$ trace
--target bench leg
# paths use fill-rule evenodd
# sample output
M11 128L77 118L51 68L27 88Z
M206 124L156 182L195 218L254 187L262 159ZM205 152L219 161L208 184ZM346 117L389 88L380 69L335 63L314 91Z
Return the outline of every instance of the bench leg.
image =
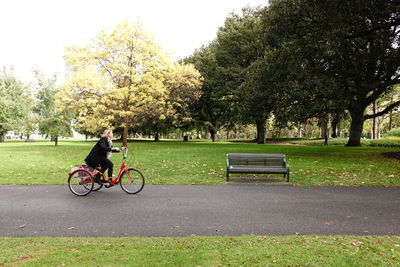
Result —
M290 172L288 170L287 175L287 181L289 184L289 178Z
M227 171L226 177L226 181L229 182L229 171Z

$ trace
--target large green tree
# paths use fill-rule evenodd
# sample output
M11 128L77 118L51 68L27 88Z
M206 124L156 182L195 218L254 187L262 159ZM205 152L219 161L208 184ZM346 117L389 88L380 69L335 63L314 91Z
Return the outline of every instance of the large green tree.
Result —
M202 89L203 93L197 107L199 118L207 123L213 140L216 132L222 126L229 128L236 124L246 124L253 123L257 125L259 143L265 143L265 122L273 109L265 93L268 89L268 85L264 84L256 74L264 58L265 44L261 37L261 9L245 7L240 14L232 13L227 17L223 26L219 28L216 39L211 44L196 51L188 60L193 63L203 76L204 80Z
M33 72L35 79L34 83L32 85L35 95L36 101L33 110L39 117L39 121L54 117L56 113L55 95L59 90L56 84L57 82L57 76L55 73L51 78L46 77L44 73L38 69L34 69Z
M294 82L306 84L315 84L322 80L333 82L335 86L322 86L309 87L299 86L315 102L309 101L309 105L318 102L323 102L328 106L329 101L338 102L349 111L351 118L350 136L347 146L359 146L364 120L385 114L400 104L400 102L393 103L374 114L365 114L366 108L383 95L393 90L393 86L400 83L399 67L400 63L400 8L398 2L393 0L360 1L356 0L323 1L295 0L276 0L271 2L265 17L265 22L268 26L269 45L280 51L289 51L284 55L289 58L296 57L300 60L297 66L289 66L289 70L299 73L306 69L303 76L297 78ZM329 96L325 103L316 96L320 93Z
M204 46L196 50L194 54L182 61L193 64L200 73L204 79L200 90L201 92L199 100L192 106L194 119L204 124L210 132L212 141L216 141L217 137L217 131L224 125L232 120L232 109L234 108L236 101L232 99L232 94L226 87L226 82L232 80L231 74L218 64L216 57L216 42L213 42L207 46Z
M60 90L56 83L57 83L57 75L55 74L49 78L41 71L36 68L33 72L35 77L35 81L32 86L34 87L36 102L33 111L35 112L38 119L38 126L40 133L51 137L55 141L55 145L58 146L58 138L62 136L68 137L72 135L70 123L70 118L66 112L61 113L56 110L56 95Z
M246 6L239 15L234 13L227 17L224 26L220 28L217 34L216 59L219 65L223 68L225 72L230 74L230 79L226 81L225 85L227 92L231 94L231 99L237 103L236 112L237 116L231 116L235 119L244 124L254 123L257 127L257 143L265 143L265 124L268 117L270 116L274 109L276 101L272 101L276 95L272 93L273 89L273 84L267 82L262 76L261 71L266 69L265 53L266 53L266 44L262 37L263 33L262 29L261 18L262 10L258 8L254 9Z
M42 120L39 126L39 131L43 134L49 135L54 141L56 147L58 144L58 138L61 137L71 137L72 133L70 123L64 120L58 118L52 117L54 118L49 118Z
M20 123L27 114L28 110L26 109L27 105L27 101L30 100L27 88L21 81L17 80L14 76L6 74L2 74L0 77L0 141L4 141L5 134L9 131L18 131L19 129Z

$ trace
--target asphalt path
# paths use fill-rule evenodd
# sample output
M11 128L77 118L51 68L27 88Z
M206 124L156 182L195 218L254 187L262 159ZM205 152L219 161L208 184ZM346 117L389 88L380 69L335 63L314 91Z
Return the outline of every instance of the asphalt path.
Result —
M322 235L343 234L366 235L400 235L400 188L356 187L299 187L279 185L249 184L215 186L181 185L146 185L143 191L136 195L127 195L119 186L94 192L85 197L74 196L66 186L0 186L0 236L117 236L162 236L215 235L296 235L313 234Z

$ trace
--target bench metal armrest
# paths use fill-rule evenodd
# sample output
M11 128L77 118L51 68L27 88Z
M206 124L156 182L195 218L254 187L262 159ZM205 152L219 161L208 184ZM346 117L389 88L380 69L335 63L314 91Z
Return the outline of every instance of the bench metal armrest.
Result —
M286 162L286 157L284 160L284 164L287 169L290 169L290 167L287 161Z

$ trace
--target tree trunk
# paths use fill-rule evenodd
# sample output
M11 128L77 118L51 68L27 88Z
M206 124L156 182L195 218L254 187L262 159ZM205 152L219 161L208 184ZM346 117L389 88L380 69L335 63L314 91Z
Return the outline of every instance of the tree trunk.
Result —
M257 143L260 144L265 144L266 142L265 136L266 130L265 123L265 119L261 119L256 121L257 135Z
M209 139L209 131L206 129L204 133L204 139Z
M55 143L55 146L58 146L58 137L55 137L54 139Z
M197 129L196 139L201 139L201 132L198 130Z
M0 142L4 142L5 140L5 134L1 133L0 136Z
M303 129L301 124L300 126L299 124L298 129L297 137L301 138L303 134Z
M381 139L381 124L383 120L383 118L378 118L377 127L377 139Z
M210 128L209 130L211 137L212 142L215 142L217 139L217 134L214 128Z
M153 141L159 142L160 141L159 132L156 132L155 135L155 140Z
M361 146L361 137L363 128L364 118L364 114L365 108L360 107L353 109L349 109L349 110L351 117L351 124L348 143L347 142L346 146Z
M321 127L321 138L325 139L324 140L324 145L328 145L329 131L328 127L329 123L329 120L327 116L324 117L320 119Z
M373 118L372 129L372 139L377 139L377 119L379 118L375 117ZM375 100L373 103L373 114L375 115L377 112L377 104Z
M124 126L123 134L122 145L123 147L127 147L127 143L128 131L128 126L126 123Z
M333 138L337 138L338 136L337 131L338 133L337 126L339 123L339 119L335 118L333 118L331 123L332 131L331 137Z

